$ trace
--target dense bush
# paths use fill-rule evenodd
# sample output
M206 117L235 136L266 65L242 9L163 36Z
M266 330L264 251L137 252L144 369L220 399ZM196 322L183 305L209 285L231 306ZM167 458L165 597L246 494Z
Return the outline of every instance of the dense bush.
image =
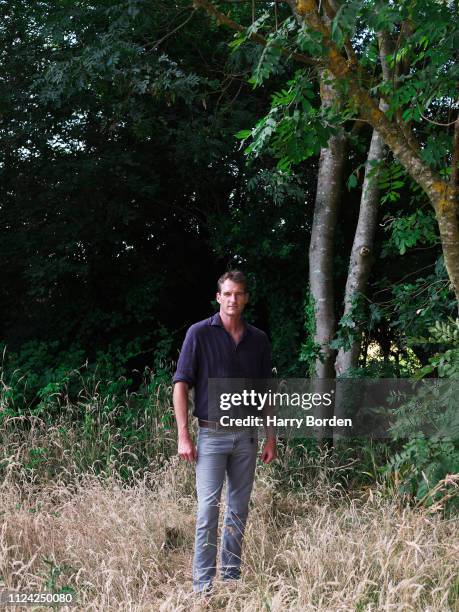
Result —
M400 491L415 497L418 501L429 505L438 504L443 498L449 507L459 508L459 496L457 492L457 481L448 477L459 473L459 415L457 402L459 386L459 319L439 322L429 328L430 337L412 340L418 344L432 344L437 346L438 350L429 360L429 364L418 371L418 378L435 375L441 379L438 383L421 386L415 396L398 410L392 432L394 440L404 440L403 446L389 461L386 474L397 484Z

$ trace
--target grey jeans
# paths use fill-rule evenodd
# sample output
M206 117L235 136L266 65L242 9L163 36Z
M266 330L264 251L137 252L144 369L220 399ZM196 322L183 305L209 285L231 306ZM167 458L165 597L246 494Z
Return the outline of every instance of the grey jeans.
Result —
M198 503L194 557L193 564L193 588L197 593L210 587L216 572L217 542L218 519L221 493L224 481L227 475L227 489L226 508L221 546L221 571L222 579L227 580L237 579L240 575L241 553L242 541L248 513L248 508L254 477L257 453L257 434L249 430L231 431L220 430L216 431L200 427L197 446L196 480Z

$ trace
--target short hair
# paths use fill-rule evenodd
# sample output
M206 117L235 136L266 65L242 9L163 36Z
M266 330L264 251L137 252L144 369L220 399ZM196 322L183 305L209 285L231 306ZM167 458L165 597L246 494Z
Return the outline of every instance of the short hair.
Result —
M244 285L244 292L247 293L247 279L245 275L242 271L238 270L229 270L220 277L217 282L217 289L218 293L221 293L221 289L223 284L226 280L230 280L235 283Z

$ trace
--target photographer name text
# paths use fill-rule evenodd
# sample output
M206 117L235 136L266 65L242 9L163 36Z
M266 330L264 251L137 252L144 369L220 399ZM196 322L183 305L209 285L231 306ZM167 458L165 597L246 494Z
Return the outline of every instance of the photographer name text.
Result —
M228 415L220 417L219 422L222 427L260 427L264 426L283 427L290 427L299 428L303 426L310 427L352 427L352 419L348 418L339 418L335 416L328 418L319 418L312 415L308 415L302 418L285 418L274 416L259 417L251 415L241 418L233 418Z

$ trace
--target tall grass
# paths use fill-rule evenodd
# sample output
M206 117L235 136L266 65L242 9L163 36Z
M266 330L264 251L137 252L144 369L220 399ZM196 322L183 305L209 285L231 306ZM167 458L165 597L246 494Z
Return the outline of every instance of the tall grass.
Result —
M63 388L44 397L43 403L21 408L4 382L0 431L1 453L0 509L2 520L0 535L0 569L2 589L18 591L72 591L78 600L77 610L185 611L202 609L204 603L192 593L191 572L196 504L193 467L179 461L175 453L175 435L171 425L170 388L151 377L136 394L111 395L99 381L86 379L76 395ZM407 505L381 484L350 489L358 467L353 459L343 465L328 454L282 447L277 465L258 467L244 547L243 581L233 588L217 582L215 592L204 604L210 610L301 610L459 610L459 581L457 571L459 544L458 519Z
M245 542L243 581L233 590L220 583L206 605L212 610L457 610L459 603L459 583L457 573L458 521L401 505L378 488L357 497L350 497L323 477L288 495L273 475L273 469L260 467L256 479ZM83 610L199 610L203 604L191 592L191 559L193 546L195 502L193 469L173 457L160 468L137 473L129 484L115 474L107 477L78 471L40 484L10 480L11 468L0 488L0 504L3 522L0 534L0 553L3 588L21 591L72 590Z
M96 380L95 375L87 377L75 370L73 380L69 380L57 390L41 395L41 400L32 404L25 401L27 381L19 377L14 380L16 389L1 380L0 399L0 476L8 469L11 478L21 472L21 479L45 481L67 474L93 472L107 475L120 474L126 479L148 466L152 459L159 464L172 454L175 444L170 383L156 380L153 373L147 370L142 384L137 392L124 391L118 382Z

